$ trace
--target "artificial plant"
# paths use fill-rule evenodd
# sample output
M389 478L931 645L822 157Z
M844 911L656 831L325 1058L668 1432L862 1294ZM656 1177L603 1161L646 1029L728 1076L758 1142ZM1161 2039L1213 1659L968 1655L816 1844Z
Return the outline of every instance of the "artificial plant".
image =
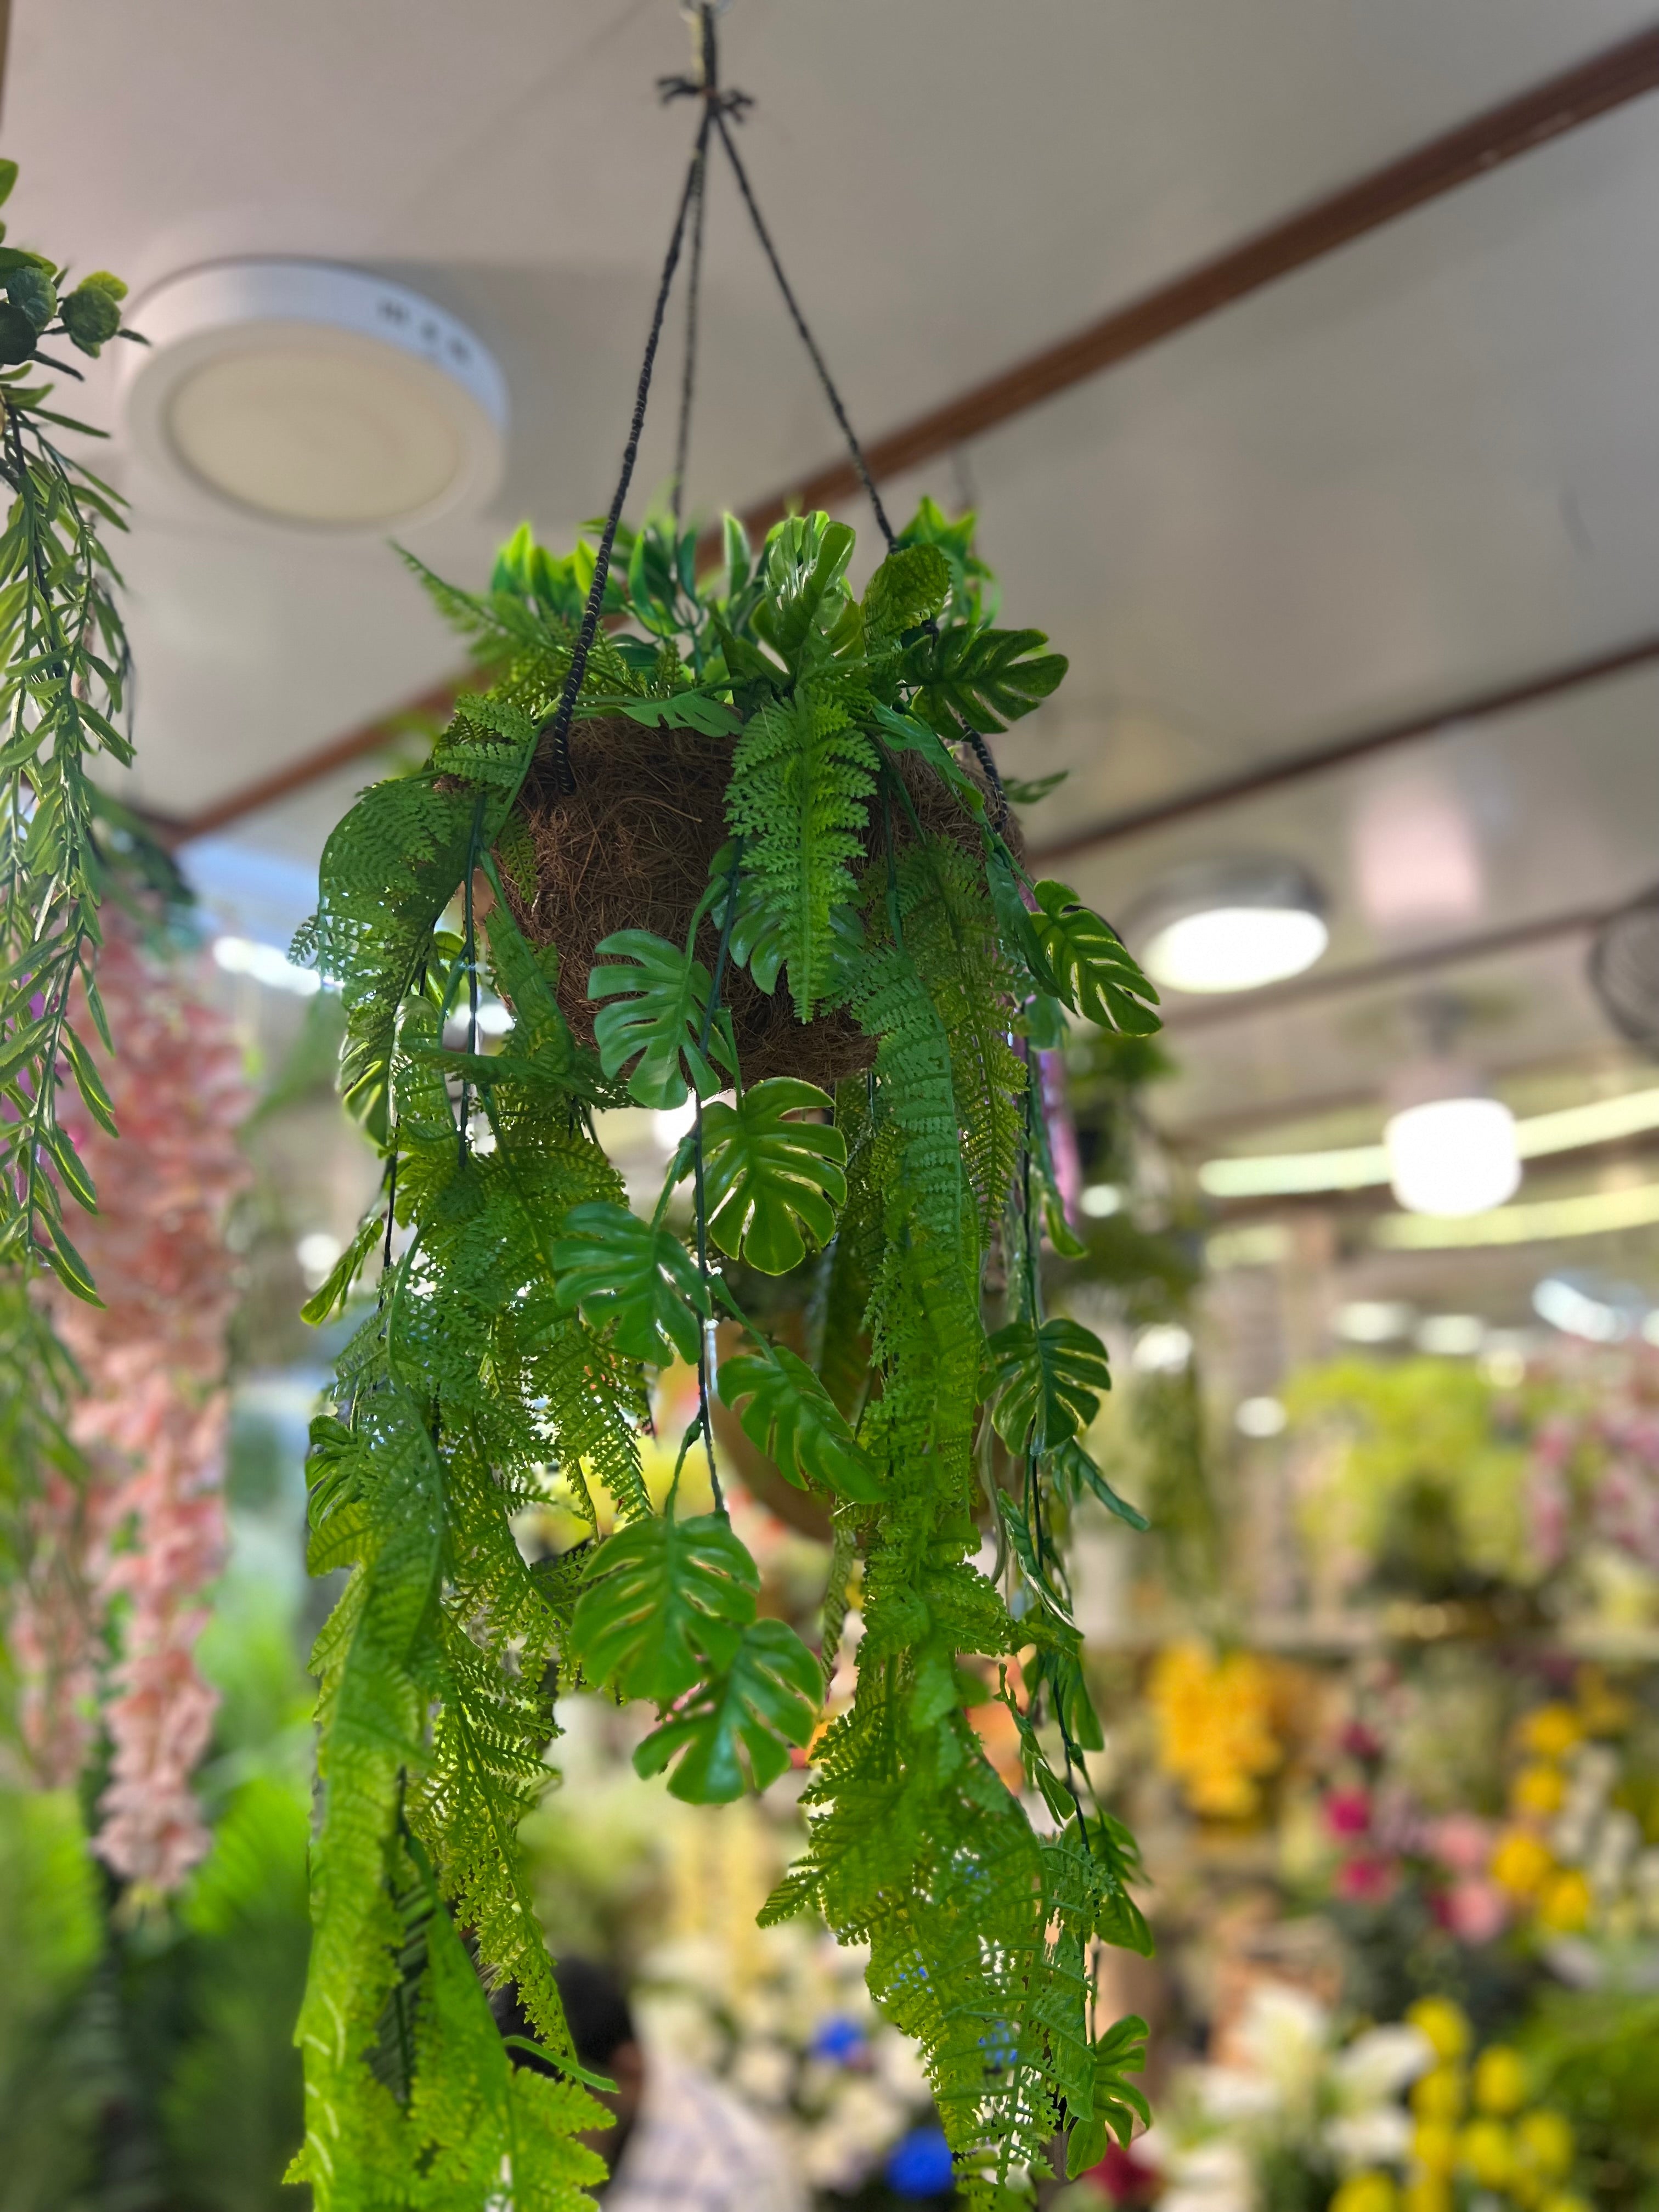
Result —
M553 1684L584 1682L658 1709L635 1765L697 1802L763 1787L811 1745L811 1844L767 1911L817 1908L842 1940L867 1942L876 2000L922 2046L960 2174L978 2203L1021 2202L1063 2124L1075 2172L1133 2124L1140 2023L1096 2020L1091 1967L1099 1940L1147 1948L1129 1834L1091 1797L1082 1755L1100 1745L1054 1532L1080 1490L1115 1500L1080 1443L1109 1376L1099 1340L1044 1304L1043 1241L1075 1250L1054 1182L1031 1053L1073 1015L1132 1032L1154 1028L1153 994L1113 932L1060 883L1031 880L980 738L1030 711L1065 673L1040 633L994 626L970 533L927 503L857 598L852 529L818 513L780 522L757 553L730 518L714 574L672 523L555 557L520 531L481 596L424 579L483 664L425 768L370 787L327 841L319 912L295 947L342 992L343 1093L386 1158L383 1200L307 1310L325 1320L380 1256L378 1291L344 1350L310 1457L313 1570L351 1574L318 1646L324 1798L314 1859L313 1966L300 2027L307 2073L307 2177L320 2209L400 2203L571 2205L599 2168L573 2135L592 2124L515 1846L515 1826L546 1782ZM835 1530L823 1652L832 1662L854 1572L866 1623L853 1707L818 1736L821 1661L782 1623L756 1618L758 1576L721 1503L708 1413L716 1392L787 1477L828 1502ZM679 1358L697 1368L699 1410L679 1449L707 1455L714 1510L653 1510L640 1473L650 1370ZM597 1109L688 1106L692 1116L648 1219L635 1215L596 1133ZM750 1326L721 1274L722 1257L777 1273L820 1255L810 1360ZM1042 1833L987 1761L967 1717L971 1655L993 1660L1049 1819ZM597 1533L558 1559L526 1564L510 1522L556 1480ZM468 1951L489 1980L510 1978L564 2079L512 2067ZM629 903L659 915L688 852L696 859L673 932L594 923ZM499 1050L483 1050L477 1015L488 983L515 1017ZM1006 1565L995 1580L974 1564L988 1526ZM743 1331L741 1351L715 1362L719 1324Z

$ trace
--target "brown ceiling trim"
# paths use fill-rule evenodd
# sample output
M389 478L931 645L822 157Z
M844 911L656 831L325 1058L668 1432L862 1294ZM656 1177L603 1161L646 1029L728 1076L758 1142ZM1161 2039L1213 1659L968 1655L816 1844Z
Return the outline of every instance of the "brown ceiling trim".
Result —
M938 457L1173 336L1312 262L1659 87L1659 26L1653 27L1488 110L1132 301L864 447L872 476L887 478ZM765 527L793 507L828 507L857 497L861 487L855 467L847 459L821 470L744 514L750 528Z
M1392 982L1410 981L1440 970L1526 950L1568 937L1589 934L1624 908L1620 906L1577 909L1420 947L1365 963L1325 970L1316 969L1287 983L1229 995L1202 1006L1185 1006L1168 1014L1164 1030L1173 1038L1243 1020L1263 1020L1284 1010Z
M1658 25L1494 107L1246 240L884 436L864 448L872 476L881 478L921 465L1138 354L1354 240L1659 87ZM409 714L443 711L466 678L456 678L446 699L439 686L380 721L366 724L167 828L181 839L220 829L384 746ZM761 531L793 508L836 505L856 496L862 487L850 460L830 465L744 510L750 531ZM712 532L699 550L711 562L720 556L719 532Z
M1520 710L1659 661L1659 632L1593 656L1568 662L1511 683L1314 747L1271 757L1229 776L1213 779L1121 812L1036 849L1032 859L1043 864L1067 860L1127 838L1239 803L1401 745Z

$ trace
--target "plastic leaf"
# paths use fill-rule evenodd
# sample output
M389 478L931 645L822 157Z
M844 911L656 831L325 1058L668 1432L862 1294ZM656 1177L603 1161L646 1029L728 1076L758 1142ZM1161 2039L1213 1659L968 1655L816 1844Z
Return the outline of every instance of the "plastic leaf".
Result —
M872 639L895 639L938 617L944 609L951 590L951 570L944 554L932 545L912 545L891 552L876 569L866 588L861 604L866 633Z
M994 1413L994 1426L1012 1451L1048 1451L1089 1425L1098 1409L1099 1394L1110 1388L1109 1367L1104 1347L1092 1332L1066 1317L1055 1316L1036 1327L1028 1320L1008 1324L991 1336L989 1348L999 1395Z
M704 1097L722 1087L699 1042L711 987L709 973L701 962L649 932L631 928L609 935L596 946L596 954L611 964L595 966L588 977L588 995L594 1000L612 1000L596 1017L594 1028L604 1073L612 1078L634 1061L627 1088L638 1103L659 1109L678 1107L687 1098L689 1083ZM717 1024L710 1035L708 1054L729 1067L729 1051Z
M755 1563L724 1516L711 1515L681 1520L667 1516L635 1522L608 1538L595 1553L572 1620L572 1644L591 1683L612 1687L624 1698L643 1698L665 1706L702 1681L708 1670L726 1668L736 1654L744 1630L755 1619L759 1577Z
M798 1487L814 1479L845 1498L860 1502L877 1502L884 1493L873 1463L811 1366L786 1347L769 1346L722 1361L716 1386L723 1401L737 1413L745 1435Z
M634 1765L643 1776L659 1772L678 1757L668 1784L672 1794L691 1803L726 1802L742 1796L745 1784L744 1752L756 1790L765 1790L789 1765L789 1746L805 1746L816 1725L823 1680L817 1660L791 1628L781 1621L767 1618L749 1626L727 1669L691 1698L636 1748Z
M1108 1482L1082 1444L1074 1437L1067 1438L1052 1449L1049 1462L1057 1491L1070 1504L1076 1504L1086 1492L1132 1527L1143 1532L1151 1527L1146 1516L1119 1495Z
M950 733L957 717L980 732L996 732L1032 711L1057 688L1068 669L1066 656L1039 650L1048 643L1045 633L1034 629L969 629L963 627L919 640L905 653L903 665L906 679L915 686L912 708L941 732Z
M1158 1016L1151 1010L1158 1003L1158 994L1108 923L1079 901L1074 891L1063 884L1044 879L1034 886L1039 910L1032 918L1036 932L1066 1003L1085 1018L1130 1035L1151 1035L1161 1026Z
M558 1304L567 1309L578 1306L589 1326L599 1330L614 1323L614 1343L626 1357L665 1365L676 1353L690 1363L698 1357L701 1314L707 1310L706 1291L693 1259L672 1231L648 1224L611 1200L594 1200L572 1207L551 1249Z
M734 1106L716 1100L703 1109L704 1180L710 1234L720 1250L772 1275L787 1273L805 1256L805 1233L821 1248L834 1233L836 1210L846 1200L845 1138L833 1127L787 1118L805 1109L830 1110L832 1100L817 1086L795 1078L773 1078L741 1091Z

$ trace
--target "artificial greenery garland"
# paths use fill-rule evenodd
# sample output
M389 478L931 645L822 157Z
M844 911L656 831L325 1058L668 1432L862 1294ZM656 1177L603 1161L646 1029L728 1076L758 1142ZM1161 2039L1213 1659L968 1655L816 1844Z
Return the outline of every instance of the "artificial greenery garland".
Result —
M314 1952L302 2019L309 2132L299 2165L321 2212L374 2204L574 2206L600 2167L574 2135L602 2119L580 2084L514 1838L544 1784L556 1679L658 1708L635 1765L699 1802L764 1787L811 1743L810 1845L767 1911L818 1910L842 1940L868 1942L875 1997L923 2050L961 2177L979 2203L1021 2203L1063 2124L1075 2173L1132 2126L1141 2023L1095 2021L1092 1962L1099 1940L1147 1949L1131 1837L1091 1799L1080 1755L1100 1744L1055 1538L1083 1492L1126 1514L1079 1443L1109 1378L1101 1343L1043 1305L1042 1240L1068 1249L1031 1059L1074 1015L1144 1034L1154 994L1113 933L1062 884L1027 879L995 781L957 757L963 740L1028 713L1065 673L1040 633L994 627L970 532L927 502L857 599L846 581L854 533L822 514L781 522L757 556L729 518L721 572L699 579L695 538L666 524L620 534L590 659L576 653L597 556L585 543L560 560L520 532L477 598L422 576L492 680L464 695L423 770L370 787L327 842L319 912L295 947L342 991L344 1096L386 1157L385 1196L307 1312L327 1319L380 1253L379 1293L347 1346L310 1454L313 1571L352 1571L319 1644L323 1808L314 1856ZM580 914L558 866L558 807L606 774L604 731L684 763L685 836L716 843L674 933L609 928L576 981L542 930L546 902ZM825 1672L793 1630L756 1614L759 1576L720 1502L708 1408L716 1392L786 1477L828 1502L835 1533L823 1656L832 1664L854 1571L865 1622L853 1705L816 1740ZM679 1358L697 1366L700 1406L679 1453L707 1455L714 1511L653 1510L640 1469L649 1370ZM651 1218L636 1218L593 1133L596 1107L694 1108ZM810 1360L747 1323L720 1270L720 1255L775 1273L819 1254ZM962 1661L991 1660L1053 1826L1042 1834L984 1758L965 1708L983 1692ZM555 1560L526 1564L509 1522L556 1480L597 1529L596 1485L617 1524ZM562 2080L512 2065L468 1951L490 1981L512 1979ZM782 1007L805 1065L853 1064L833 1096L787 1070L749 1079L740 1033L777 1066ZM477 1016L486 977L516 1018L499 1051L483 1051ZM660 869L618 860L606 896L661 893ZM976 1569L983 1523L996 1530L1006 1577ZM576 665L574 744L554 712ZM746 1332L715 1371L718 1323Z

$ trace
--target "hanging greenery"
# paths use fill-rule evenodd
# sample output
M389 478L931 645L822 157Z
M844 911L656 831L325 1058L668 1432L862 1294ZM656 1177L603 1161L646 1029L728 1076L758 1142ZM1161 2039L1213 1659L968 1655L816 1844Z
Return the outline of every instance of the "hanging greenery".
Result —
M1113 932L1060 883L1030 881L1000 791L965 740L1025 714L1065 673L1040 633L993 625L963 521L925 503L858 598L847 582L854 532L819 513L779 523L758 552L729 517L719 573L700 575L695 539L665 522L556 558L520 530L479 597L421 574L494 678L463 698L424 769L367 790L326 844L319 913L296 947L342 991L345 1097L386 1156L385 1199L306 1311L325 1320L380 1255L378 1295L345 1348L311 1456L313 1571L351 1572L318 1646L325 1795L314 1862L314 1952L303 2015L309 2139L299 2166L319 2206L482 2203L509 2177L515 2206L573 2205L600 2169L574 2136L598 2121L572 2055L514 1835L545 1782L553 1682L603 1687L657 1709L635 1764L696 1802L763 1788L810 1744L811 1844L767 1912L817 1908L843 1940L867 1942L878 2002L923 2048L962 2178L981 2203L1019 2203L1064 2124L1074 2173L1132 2125L1140 2024L1095 2020L1091 1962L1098 1940L1146 1949L1131 1836L1090 1795L1082 1754L1100 1746L1054 1529L1081 1487L1111 1497L1079 1441L1110 1378L1099 1340L1044 1304L1042 1239L1071 1250L1030 1063L1066 1009L1133 1034L1156 1028L1152 992ZM823 1650L832 1661L856 1561L865 1623L854 1703L817 1741L823 1667L787 1626L757 1616L757 1572L720 1498L708 1408L717 1393L787 1478L826 1501L836 1533ZM697 1366L698 1409L678 1455L706 1456L715 1510L653 1510L640 1469L649 1371L679 1357ZM692 1114L649 1219L635 1215L596 1136L595 1109L627 1104ZM821 1279L810 1361L750 1324L721 1274L722 1259L779 1273L815 1251ZM971 1655L994 1660L1052 1826L1041 1833L984 1758L967 1717ZM597 1532L563 1558L526 1565L509 1523L556 1480ZM564 2080L512 2066L465 1947L492 1982L510 1978ZM515 1017L500 1049L484 1050L477 1015L487 984ZM994 1581L974 1564L988 1523L1008 1563ZM744 1332L716 1372L714 1329Z
M69 1018L78 985L91 1027L107 1049L112 1042L93 972L100 933L97 914L112 857L99 823L125 843L124 811L98 793L88 770L99 755L126 766L133 749L120 726L129 651L111 587L118 582L101 532L124 527L121 497L60 444L64 431L104 435L52 408L53 384L38 380L42 368L79 379L81 371L45 349L59 340L94 358L112 338L136 337L121 322L125 284L101 270L71 283L68 269L34 252L0 243L0 472L12 501L0 540L0 1261L33 1272L42 1262L79 1298L96 1300L91 1277L64 1225L64 1196L93 1211L95 1189L58 1110L61 1084L72 1081L93 1118L114 1133L110 1106L87 1038ZM15 162L0 161L0 203L8 198L18 176Z

